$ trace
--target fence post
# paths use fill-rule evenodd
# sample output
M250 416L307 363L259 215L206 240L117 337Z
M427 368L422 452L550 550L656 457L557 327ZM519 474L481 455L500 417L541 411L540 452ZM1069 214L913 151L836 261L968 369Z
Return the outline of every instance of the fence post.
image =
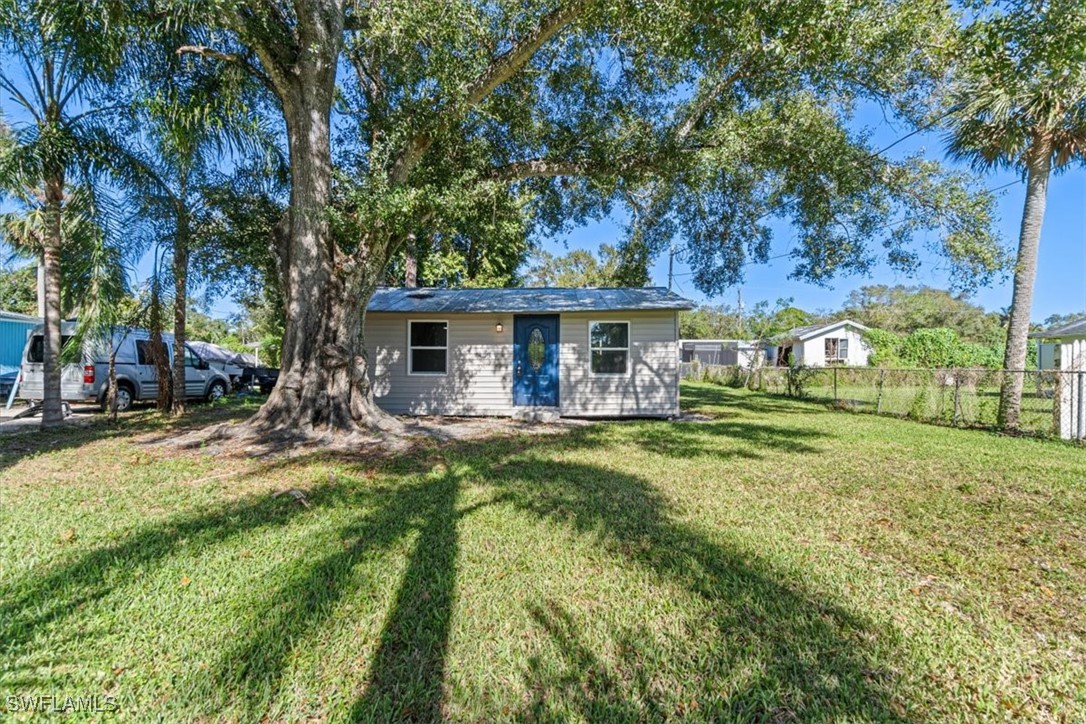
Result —
M884 383L886 370L883 367L880 371L880 375L877 396L876 414L881 414L881 407Z
M833 368L833 383L834 401L838 403L838 369L835 365Z
M1086 438L1086 398L1083 397L1086 392L1086 370L1079 370L1078 375L1077 416L1077 426L1076 435L1078 439Z
M960 395L960 379L961 373L959 369L954 375L954 387L953 412L952 425L956 427L959 423L960 415L960 407L959 403Z

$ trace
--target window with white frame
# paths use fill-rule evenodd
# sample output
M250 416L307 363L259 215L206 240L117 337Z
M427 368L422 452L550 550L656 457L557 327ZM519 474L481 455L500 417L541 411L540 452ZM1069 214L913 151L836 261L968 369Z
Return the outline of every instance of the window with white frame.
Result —
M420 321L410 320L408 324L408 374L420 374L443 375L447 373L448 351L448 323L444 321Z
M595 374L627 374L629 367L629 348L630 326L629 322L609 321L590 322L590 338L591 372Z
M827 362L846 362L848 358L848 338L825 338L825 358Z

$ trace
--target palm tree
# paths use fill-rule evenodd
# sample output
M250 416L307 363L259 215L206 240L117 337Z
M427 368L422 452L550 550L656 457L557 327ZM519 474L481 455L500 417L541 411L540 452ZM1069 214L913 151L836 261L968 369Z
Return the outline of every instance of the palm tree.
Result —
M125 259L138 253L127 237L119 233L120 208L108 195L98 194L92 187L71 185L66 195L61 227L61 237L65 252L60 264L64 287L61 297L61 308L66 315L75 314L79 321L72 339L60 353L63 362L77 361L84 339L110 339L115 328L133 317L133 300L129 293ZM18 256L40 256L49 220L39 204L23 202L23 210L0 214L0 236ZM110 411L115 416L115 348L110 348Z
M1008 10L979 20L966 31L967 51L955 93L948 151L954 156L970 161L978 168L1006 167L1021 171L1026 179L1026 195L1021 223L1006 344L998 421L1002 427L1017 428L1024 380L1030 317L1041 230L1045 211L1047 186L1050 174L1086 160L1086 64L1086 6L1079 0L1054 0L1045 4L1013 3Z
M170 410L175 416L185 412L185 355L186 325L191 255L199 250L200 230L207 217L206 189L223 175L215 168L224 157L272 148L271 132L263 127L260 114L251 112L255 97L262 90L247 72L232 64L218 64L172 52L182 43L171 24L151 27L150 38L139 61L140 83L135 114L146 142L129 180L142 217L154 228L156 240L172 253L173 311L174 346Z
M113 106L95 104L114 83L123 61L125 48L119 3L86 3L75 0L1 0L0 13L0 89L12 97L21 118L11 118L13 143L5 144L0 155L0 187L31 213L40 213L43 221L40 254L44 275L44 379L42 427L54 426L62 421L60 370L62 277L61 260L65 253L63 226L69 186L73 183L85 186L93 184L108 161L113 139L106 120Z

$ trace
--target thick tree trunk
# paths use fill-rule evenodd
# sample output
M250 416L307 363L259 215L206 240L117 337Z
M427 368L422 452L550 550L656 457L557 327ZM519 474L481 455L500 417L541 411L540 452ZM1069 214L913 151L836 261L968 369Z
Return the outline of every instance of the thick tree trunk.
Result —
M360 240L361 252L351 256L337 253L326 214L331 198L330 108L333 98L334 72L328 72L323 79L301 79L291 95L282 98L291 158L291 191L289 233L281 251L286 320L279 380L266 403L248 423L259 430L293 433L324 429L349 433L363 427L385 427L397 424L376 406L369 383L362 327L365 308L375 289L386 259L383 244L375 254L372 241Z
M1004 360L1004 377L1001 388L998 422L1001 427L1013 429L1018 427L1025 374L1020 371L1025 369L1033 290L1035 281L1040 237L1045 210L1047 187L1051 169L1051 141L1046 138L1038 138L1033 141L1027 164L1027 187L1014 278L1013 293Z
M56 176L47 180L45 186L46 214L46 227L43 240L42 263L44 282L44 331L42 428L58 426L63 420L60 355L62 346L60 257L62 245L61 224L64 182L62 177Z
M178 210L177 223L173 254L173 270L175 290L174 299L174 322L173 327L174 339L171 413L176 416L184 415L186 400L186 380L185 357L187 300L187 277L189 261L188 236L188 216L183 208ZM180 197L184 199L184 189Z

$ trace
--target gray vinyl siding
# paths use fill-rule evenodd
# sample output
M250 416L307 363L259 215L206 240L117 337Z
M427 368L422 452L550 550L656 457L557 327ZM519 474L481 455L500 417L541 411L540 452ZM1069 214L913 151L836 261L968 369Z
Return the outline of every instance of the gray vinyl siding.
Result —
M368 313L366 318L365 336L370 355L370 372L377 402L384 409L395 414L510 415L514 409L512 398L512 372L513 314L430 314ZM572 417L667 416L678 415L678 380L677 313L670 311L644 312L572 313L560 314L559 401L561 414ZM448 320L448 366L446 375L409 375L407 369L407 320ZM626 376L591 375L588 335L589 321L630 321L630 370ZM504 326L501 334L494 331L498 321Z
M368 313L365 324L365 338L370 355L370 372L378 405L387 411L398 414L491 415L512 415L512 319L510 315L486 314L428 314ZM448 362L446 375L409 375L407 365L407 320L440 320L448 322ZM495 327L500 320L504 330L497 334Z
M678 395L679 363L676 311L659 312L563 313L560 322L560 414L571 417L672 416L679 413ZM630 325L630 362L627 375L594 375L590 371L589 321L628 321Z

